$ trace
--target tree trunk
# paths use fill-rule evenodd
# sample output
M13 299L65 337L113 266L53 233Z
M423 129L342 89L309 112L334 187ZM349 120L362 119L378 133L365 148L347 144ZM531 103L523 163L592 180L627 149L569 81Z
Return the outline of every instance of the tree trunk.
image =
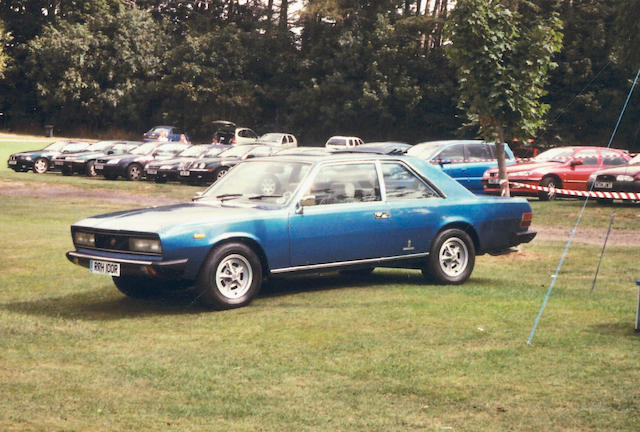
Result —
M268 0L267 11L266 13L267 17L267 32L270 33L272 28L273 12L274 1L272 0Z
M509 197L510 193L508 179L506 169L505 155L504 144L504 132L501 125L497 125L496 128L498 139L496 143L496 155L498 163L499 178L500 180L501 196L505 197Z
M286 33L288 30L288 0L282 0L281 3L280 11L279 24L279 29L281 33Z

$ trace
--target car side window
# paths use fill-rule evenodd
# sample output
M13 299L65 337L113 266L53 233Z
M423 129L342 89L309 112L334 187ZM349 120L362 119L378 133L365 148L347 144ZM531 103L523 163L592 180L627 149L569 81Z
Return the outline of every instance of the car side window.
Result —
M309 194L315 196L315 205L339 204L346 203L380 201L381 197L380 189L376 170L374 163L358 163L356 164L339 164L323 166L318 172L310 189Z
M439 196L431 187L426 184L413 173L402 163L390 162L382 164L382 170L386 193L386 200L389 201L415 199L433 198Z
M489 146L485 143L477 143L473 144L466 144L467 159L470 161L485 161L493 159Z
M603 165L610 166L616 166L626 164L627 162L621 154L617 152L609 150L602 150L601 155L603 159Z
M598 152L595 150L584 150L577 153L574 158L576 160L582 160L584 166L589 166L598 165Z
M448 146L441 151L435 158L444 161L456 161L460 162L465 159L464 152L464 144L455 144Z

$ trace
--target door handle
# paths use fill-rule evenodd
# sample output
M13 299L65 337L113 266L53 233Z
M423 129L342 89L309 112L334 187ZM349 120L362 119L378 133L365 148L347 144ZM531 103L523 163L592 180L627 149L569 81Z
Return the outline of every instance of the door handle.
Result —
M383 211L376 211L374 214L375 219L388 219L390 216L389 212Z

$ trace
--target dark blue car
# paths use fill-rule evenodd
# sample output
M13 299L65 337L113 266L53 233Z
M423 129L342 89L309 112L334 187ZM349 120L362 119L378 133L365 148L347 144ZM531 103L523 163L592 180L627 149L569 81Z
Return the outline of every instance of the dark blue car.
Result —
M238 164L191 203L126 211L87 218L72 225L71 232L75 248L66 255L72 262L89 268L92 273L112 276L118 289L131 297L146 297L170 285L193 286L199 299L211 308L222 309L247 305L257 294L263 281L271 275L340 270L358 274L367 274L375 267L400 267L420 269L426 277L439 283L456 284L465 282L471 275L476 255L503 252L516 245L531 241L536 233L530 230L531 208L524 198L477 197L437 168L420 159L396 156L346 154L322 156L278 156L252 159Z
M489 143L478 140L445 140L441 141L434 141L417 144L407 151L408 155L419 157L438 166L446 173L459 182L473 193L480 194L484 193L482 182L483 174L487 169L497 167L497 161L495 143ZM510 165L515 163L515 158L510 148L504 144L506 164Z

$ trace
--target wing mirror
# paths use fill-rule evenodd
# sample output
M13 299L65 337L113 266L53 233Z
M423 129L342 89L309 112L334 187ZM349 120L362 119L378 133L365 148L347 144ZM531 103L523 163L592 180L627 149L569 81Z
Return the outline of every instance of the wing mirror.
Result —
M316 204L316 196L314 195L305 195L300 201L296 207L296 214L303 214L303 208L307 206L315 206Z
M442 160L444 159L438 159L438 164L442 165L446 165L451 164L451 160L446 159Z
M572 168L576 166L583 165L584 163L584 161L580 159L573 159L570 163L570 165Z

